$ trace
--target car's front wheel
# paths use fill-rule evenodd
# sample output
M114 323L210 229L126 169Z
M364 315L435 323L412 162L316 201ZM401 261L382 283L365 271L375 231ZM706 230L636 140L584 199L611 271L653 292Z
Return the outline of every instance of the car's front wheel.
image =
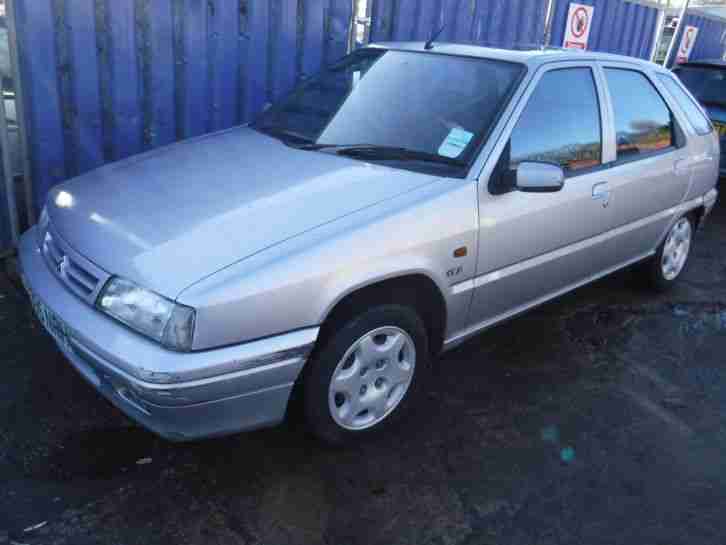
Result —
M398 305L381 305L366 310L342 324L330 334L321 349L316 352L306 368L304 381L304 404L306 420L314 433L326 442L337 445L358 441L395 423L411 410L421 392L425 377L429 370L429 350L426 329L422 320L411 307Z

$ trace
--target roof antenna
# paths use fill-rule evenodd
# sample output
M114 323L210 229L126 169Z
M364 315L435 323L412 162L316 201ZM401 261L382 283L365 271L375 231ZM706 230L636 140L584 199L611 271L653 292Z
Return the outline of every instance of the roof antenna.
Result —
M436 40L441 34L445 28L445 24L444 23L437 31L433 32L431 36L427 42L425 43L424 48L425 50L429 50L433 49L434 45L434 40Z

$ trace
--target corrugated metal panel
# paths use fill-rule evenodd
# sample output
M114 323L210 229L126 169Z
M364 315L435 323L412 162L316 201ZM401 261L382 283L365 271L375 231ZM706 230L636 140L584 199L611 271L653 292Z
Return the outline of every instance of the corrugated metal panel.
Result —
M351 0L15 0L20 72L23 82L33 196L36 212L52 185L113 160L185 138L233 126L253 118L270 100L288 91L302 75L315 72L324 64L346 54L353 4Z
M726 22L722 20L707 15L697 11L689 11L686 16L684 21L681 25L679 33L675 38L675 46L669 61L669 65L673 64L684 31L686 26L694 26L700 29L697 38L690 56L690 60L709 59L721 59L724 53L724 38L726 30Z
M588 44L590 50L628 55L645 59L649 58L658 20L658 9L644 4L622 0L577 0L577 3L594 6L593 19ZM553 20L551 46L562 46L566 27L570 0L556 0Z
M545 16L547 1L540 0L372 0L370 40L377 41L427 40L435 30L445 26L439 40L488 45L502 47L512 47L517 44L542 44L544 37Z

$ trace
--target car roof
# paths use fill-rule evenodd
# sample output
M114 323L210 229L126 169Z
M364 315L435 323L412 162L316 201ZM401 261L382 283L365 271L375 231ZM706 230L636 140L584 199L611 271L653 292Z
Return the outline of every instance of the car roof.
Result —
M702 60L692 61L685 63L679 65L678 67L698 66L703 67L726 68L726 61L719 59L704 59Z
M494 59L525 64L529 66L542 64L557 61L571 61L594 60L624 62L663 70L662 66L634 57L607 53L531 45L518 45L511 49L507 49L470 44L443 42L434 42L432 49L426 50L425 46L426 42L381 42L371 44L367 47L395 50L415 51L438 54Z

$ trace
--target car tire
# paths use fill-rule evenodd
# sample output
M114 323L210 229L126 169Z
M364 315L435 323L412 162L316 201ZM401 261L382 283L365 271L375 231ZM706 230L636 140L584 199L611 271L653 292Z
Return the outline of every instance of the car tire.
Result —
M305 418L309 428L315 436L332 446L344 446L358 443L394 426L412 411L424 391L430 369L430 355L427 331L423 321L413 308L393 303L369 308L334 329L314 352L304 371L303 400Z
M695 230L694 218L689 215L684 215L674 222L663 241L658 248L655 255L644 264L644 271L646 279L651 287L658 291L668 291L681 277L687 266L689 257L693 246L693 237Z

